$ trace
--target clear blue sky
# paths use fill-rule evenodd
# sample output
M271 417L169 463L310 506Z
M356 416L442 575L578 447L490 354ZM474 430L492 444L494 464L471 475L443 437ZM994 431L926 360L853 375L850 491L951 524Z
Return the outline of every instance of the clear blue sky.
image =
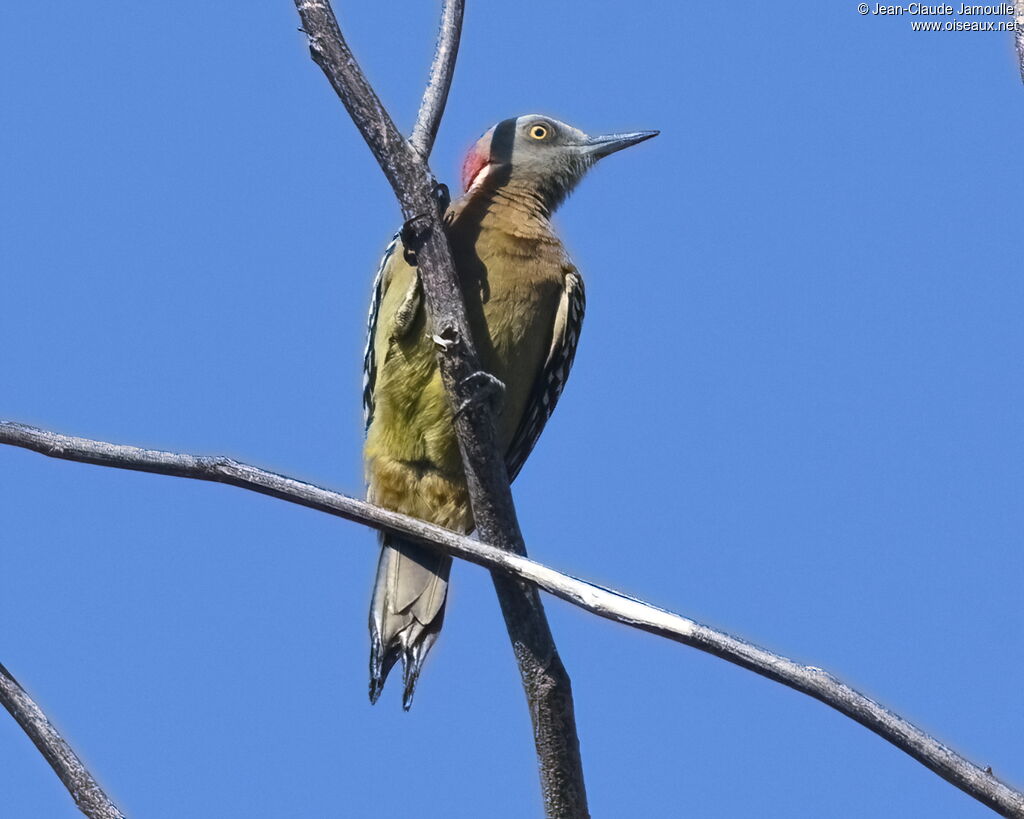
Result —
M1024 494L1021 214L1024 97L1007 33L911 33L909 19L859 16L853 2L730 5L654 2L470 3L459 69L433 167L453 184L462 151L495 120L540 110L592 131L661 128L660 138L606 160L558 214L560 229L588 283L588 313L576 367L558 411L514 490L531 554L549 564L643 597L837 674L1014 783L1024 784L1022 660ZM6 4L0 12L0 417L116 442L233 457L354 494L361 494L360 362L369 281L400 215L383 177L307 52L291 2ZM487 574L458 566L445 630L425 670L412 713L402 713L396 685L372 709L366 698L366 614L376 552L371 531L233 488L71 464L8 448L0 452L0 658L36 696L127 813L136 817L402 817L538 816L538 786L526 707ZM989 812L875 736L823 706L726 663L548 601L549 615L573 683L594 816L981 817ZM341 24L398 123L410 127L434 43L436 3L339 2ZM77 817L69 797L13 722L0 718L0 799L5 817Z

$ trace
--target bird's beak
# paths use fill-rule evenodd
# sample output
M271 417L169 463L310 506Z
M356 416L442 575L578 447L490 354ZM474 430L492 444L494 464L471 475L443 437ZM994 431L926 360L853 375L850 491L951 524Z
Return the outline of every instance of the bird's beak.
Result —
M584 152L595 159L599 159L626 148L657 136L660 132L655 130L603 135L589 138L582 147Z

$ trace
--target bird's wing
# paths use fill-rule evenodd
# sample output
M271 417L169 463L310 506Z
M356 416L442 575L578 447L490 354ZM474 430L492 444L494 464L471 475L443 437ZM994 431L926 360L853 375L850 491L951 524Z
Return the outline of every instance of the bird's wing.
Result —
M562 392L575 356L585 309L585 293L582 278L573 266L567 266L564 287L556 315L551 345L544 365L533 387L522 418L506 454L506 463L510 481L516 477L536 443Z
M374 393L377 371L376 353L374 345L380 308L387 288L385 271L399 243L399 235L396 234L386 249L374 279L367 325L367 335L364 353L363 378L363 407L365 428L369 428L373 417L374 403Z

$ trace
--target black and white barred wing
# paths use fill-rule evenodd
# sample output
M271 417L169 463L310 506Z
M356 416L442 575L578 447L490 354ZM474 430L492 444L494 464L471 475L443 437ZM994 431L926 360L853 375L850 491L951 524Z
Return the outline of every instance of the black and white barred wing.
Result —
M399 237L397 233L385 250L373 282L372 294L367 324L367 337L364 351L363 374L363 402L364 428L368 429L373 418L374 402L374 391L377 372L376 355L374 347L380 308L386 289L385 272L389 262L397 247Z
M551 347L544 366L528 400L523 417L506 454L506 463L510 481L515 479L536 443L562 392L574 360L585 309L585 293L582 279L574 267L569 267L566 272L564 289L556 315Z

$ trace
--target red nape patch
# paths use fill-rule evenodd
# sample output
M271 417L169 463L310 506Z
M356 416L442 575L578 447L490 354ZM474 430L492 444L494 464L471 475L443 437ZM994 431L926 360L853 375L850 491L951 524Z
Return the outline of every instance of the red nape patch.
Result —
M485 150L481 150L481 143L479 142L472 146L463 161L461 179L464 191L468 191L477 176L489 162L489 151Z

